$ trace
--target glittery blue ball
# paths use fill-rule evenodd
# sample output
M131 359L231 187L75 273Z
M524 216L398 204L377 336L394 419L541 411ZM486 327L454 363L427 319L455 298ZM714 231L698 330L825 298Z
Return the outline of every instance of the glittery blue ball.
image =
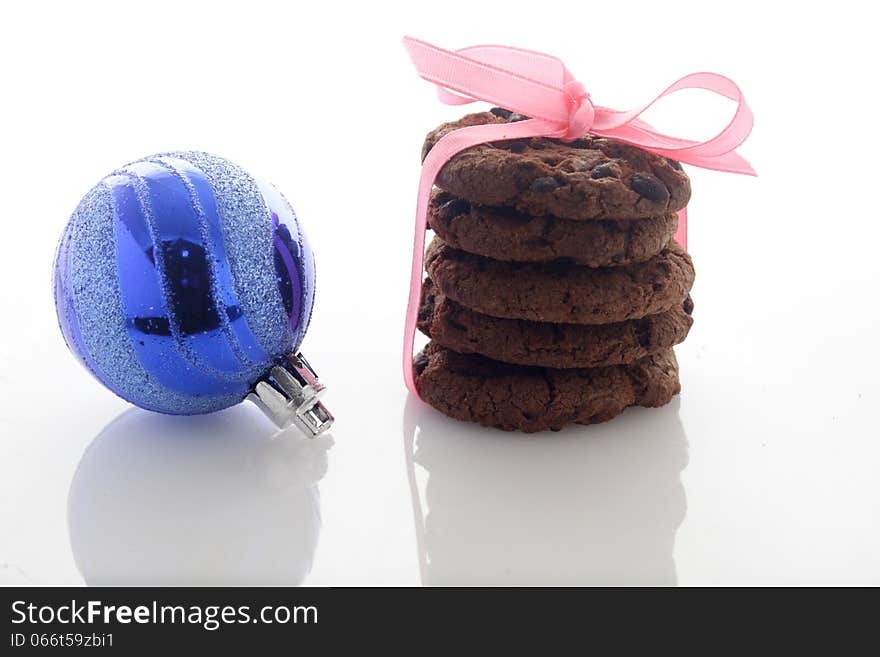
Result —
M176 152L139 159L105 177L82 200L69 220L59 244L55 264L55 300L59 323L67 345L95 377L121 397L143 408L171 414L208 413L239 403L275 363L298 348L308 327L314 299L315 272L312 252L290 203L271 185L256 179L230 161L202 152Z

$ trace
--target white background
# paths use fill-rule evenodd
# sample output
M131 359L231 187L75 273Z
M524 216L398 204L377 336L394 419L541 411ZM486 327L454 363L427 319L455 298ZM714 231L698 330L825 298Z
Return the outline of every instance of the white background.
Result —
M877 36L862 3L630 2L240 3L6 3L0 11L0 216L0 404L0 583L243 582L329 584L511 583L880 584L880 492L878 246ZM600 104L626 108L643 102L684 73L711 69L738 80L756 116L755 132L741 150L761 174L755 179L688 168L694 186L689 246L697 267L695 326L678 351L684 392L664 410L632 409L609 424L528 438L456 423L407 398L398 367L420 149L424 132L462 112L437 103L431 87L416 77L399 42L406 33L449 47L496 42L542 50L562 57ZM49 279L55 243L79 198L109 170L138 157L174 148L214 151L275 182L293 203L315 246L319 269L316 313L304 348L330 389L326 401L338 418L330 439L308 444L292 435L279 436L246 405L211 418L172 420L133 410L91 379L68 354L57 329ZM695 94L654 116L659 127L702 138L729 117L729 108ZM414 475L430 531L422 533L411 502L406 444L417 433Z

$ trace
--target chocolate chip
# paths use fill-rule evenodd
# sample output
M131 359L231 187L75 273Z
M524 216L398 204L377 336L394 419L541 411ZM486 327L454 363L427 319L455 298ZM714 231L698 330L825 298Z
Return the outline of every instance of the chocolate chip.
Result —
M542 177L534 180L530 187L530 191L537 193L548 193L554 191L562 185L557 180L552 177Z
M618 178L621 174L621 169L615 162L611 161L612 162L606 162L597 166L591 171L591 179L598 179L611 177Z
M684 299L683 305L683 309L686 314L691 315L694 309L694 302L689 294L685 300Z
M659 179L651 174L637 173L632 176L630 183L630 188L644 198L654 201L668 201L670 196L667 188Z
M567 143L570 148L585 149L589 149L593 148L593 142L589 139L579 138Z
M530 117L517 113L510 113L507 118L508 122L517 122L519 121L528 120Z
M413 369L417 375L421 375L424 370L425 370L429 363L429 358L426 352L423 350L416 355L413 361Z
M471 213L471 205L468 201L460 199L453 199L442 204L438 209L438 214L440 218L446 221L450 221L459 215Z
M491 109L490 108L489 112L497 117L504 119L508 119L511 116L512 112L503 108L497 107L495 107Z
M545 169L532 159L527 158L523 158L522 161L514 163L514 172L513 181L517 189L520 193L524 193L528 191L533 181L543 173Z
M617 254L613 256L612 257L612 261L616 264L623 262L625 258L625 254Z
M677 161L670 158L666 158L666 161L675 169L679 171L683 171L682 165Z
M423 302L418 311L417 319L420 326L430 318L432 317L434 310L434 298L423 299Z
M529 145L529 141L526 139L518 139L514 140L510 140L505 142L502 142L498 145L514 153L520 153L524 152Z

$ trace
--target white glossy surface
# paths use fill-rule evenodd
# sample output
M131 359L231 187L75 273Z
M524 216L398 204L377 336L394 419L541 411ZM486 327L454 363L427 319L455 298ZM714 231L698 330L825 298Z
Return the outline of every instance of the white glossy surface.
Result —
M0 583L165 582L353 584L494 583L880 584L880 377L880 340L876 134L861 134L877 103L866 67L878 57L872 23L856 13L860 3L837 2L832 13L801 5L794 30L791 12L763 3L738 3L739 15L722 17L706 3L603 5L601 24L631 19L627 32L589 29L589 3L554 6L551 16L499 21L497 6L446 3L442 12L416 7L386 13L373 4L343 9L333 3L301 11L248 3L249 11L155 2L136 18L114 3L86 14L70 3L2 10L0 40L3 73L0 272ZM561 55L599 101L626 107L642 101L684 72L715 69L740 81L758 120L744 152L762 174L756 180L692 169L690 248L697 267L695 326L679 353L684 393L661 410L633 409L609 424L528 438L456 423L407 398L398 369L419 148L425 131L461 110L442 107L411 71L397 40L406 32L452 47L490 41L513 43ZM134 410L101 388L68 355L55 324L49 279L54 244L78 198L109 169L150 152L195 147L221 153L279 185L297 209L318 255L317 312L304 349L330 388L326 401L338 418L331 437L313 444L274 430L247 405L209 418L169 419ZM686 112L674 103L657 124L704 135L716 106L696 97L706 111ZM832 122L831 103L851 113ZM457 25L466 5L471 23Z

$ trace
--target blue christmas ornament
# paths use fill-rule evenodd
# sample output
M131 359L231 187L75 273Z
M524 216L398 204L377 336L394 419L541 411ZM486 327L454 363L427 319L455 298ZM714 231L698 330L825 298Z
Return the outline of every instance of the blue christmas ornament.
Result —
M57 251L55 267L55 302L60 326L67 345L95 377L116 394L142 408L169 414L196 414L221 410L251 397L282 427L293 422L315 435L328 428L333 419L318 400L323 388L312 370L297 351L309 325L314 300L315 270L313 253L291 205L272 185L262 182L228 160L202 152L178 152L152 156L133 162L105 177L81 201L66 226Z

